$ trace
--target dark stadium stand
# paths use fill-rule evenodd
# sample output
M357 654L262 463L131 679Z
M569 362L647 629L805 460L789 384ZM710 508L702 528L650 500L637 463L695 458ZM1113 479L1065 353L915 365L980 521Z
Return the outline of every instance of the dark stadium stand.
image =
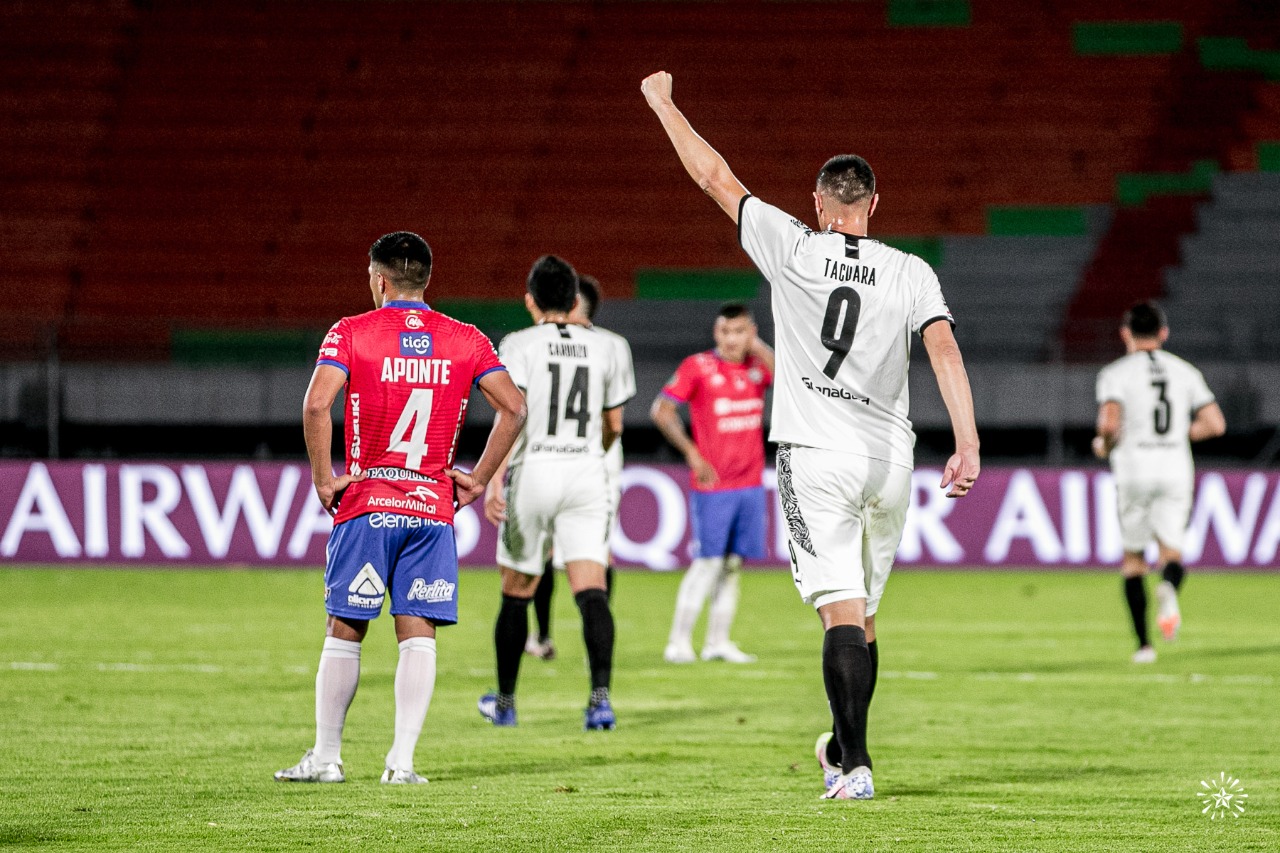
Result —
M1275 359L1274 318L1280 311L1280 173L1241 173L1220 175L1214 181L1212 198L1196 210L1197 232L1181 240L1181 265L1167 273L1167 309L1173 334L1170 347L1192 359L1223 357L1242 360Z
M1149 5L1077 0L1048 3L665 3L659 16L645 3L155 2L12 3L0 8L4 145L0 327L9 357L40 348L56 325L64 358L143 359L191 352L192 331L229 329L227 350L243 353L243 332L312 329L366 306L361 283L365 246L395 226L421 230L438 252L432 300L511 300L534 256L554 250L603 280L612 300L633 296L640 269L747 267L730 227L688 183L637 92L641 76L659 66L674 72L681 103L757 194L803 217L812 209L806 185L826 155L854 147L876 166L883 195L874 233L943 239L940 269L977 354L1013 359L1054 357L1065 343L1068 356L1094 355L1096 322L1136 296L1156 292L1207 182L1193 164L1211 159L1215 171L1259 168L1259 143L1280 139L1274 15L1248 0L1184 0ZM1037 206L1064 211L1090 228L1001 230L999 211ZM1156 195L1109 217L1095 211L1123 197L1127 186ZM1194 175L1190 190L1168 175Z

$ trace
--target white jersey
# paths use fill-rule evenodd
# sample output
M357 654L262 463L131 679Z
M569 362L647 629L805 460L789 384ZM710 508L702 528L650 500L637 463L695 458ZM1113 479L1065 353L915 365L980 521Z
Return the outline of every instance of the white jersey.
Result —
M545 323L507 335L499 345L499 356L516 385L525 392L528 418L515 446L511 467L528 460L598 458L603 460L602 411L622 405L634 394L634 375L629 365L621 366L616 343L598 331L577 325Z
M1099 405L1111 401L1121 404L1122 421L1119 439L1110 456L1111 467L1118 479L1190 479L1193 472L1189 428L1195 412L1215 399L1199 370L1185 360L1162 350L1133 352L1107 365L1099 372L1095 396Z
M623 336L598 326L590 327L612 342L616 351L617 398L628 400L635 396L636 391L633 358L629 343ZM614 442L606 453L606 463L612 485L615 490L619 487L624 462L621 438Z
M771 285L775 330L776 362L771 441L846 452L912 468L915 438L909 418L908 373L911 337L938 319L954 323L933 270L924 260L871 239L834 232L815 232L778 208L747 195L739 208L739 242Z

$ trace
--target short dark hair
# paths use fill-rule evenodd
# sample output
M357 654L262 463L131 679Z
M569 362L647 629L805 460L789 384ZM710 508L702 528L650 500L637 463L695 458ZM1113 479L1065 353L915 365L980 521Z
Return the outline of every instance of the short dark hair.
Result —
M875 176L870 166L865 159L856 155L837 155L826 162L817 176L817 189L820 194L827 196L844 205L852 205L869 201L875 193Z
M578 278L579 293L583 303L583 308L588 320L593 320L601 301L601 291L599 281L593 276L580 274Z
M1134 305L1124 314L1124 325L1135 337L1153 337L1158 336L1161 330L1167 327L1167 321L1165 313L1157 303L1150 301L1144 301Z
M571 311L578 293L578 276L569 263L554 255L544 255L535 261L527 277L527 290L533 297L535 303L541 311Z
M717 318L723 318L731 320L744 317L753 322L754 318L750 309L745 303L739 302L729 302L723 304L717 313Z
M432 267L432 252L425 240L415 233L404 231L399 231L384 235L374 242L369 251L370 260L398 291L415 291L424 289L430 276Z

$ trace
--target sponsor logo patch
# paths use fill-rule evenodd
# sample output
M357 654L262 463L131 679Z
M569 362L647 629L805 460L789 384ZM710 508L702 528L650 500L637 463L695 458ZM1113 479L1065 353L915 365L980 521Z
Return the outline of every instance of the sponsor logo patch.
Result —
M381 607L385 593L385 586L373 565L367 561L349 585L348 605L369 609L377 609Z
M416 330L424 328L424 322L421 317L414 313L410 313L405 318L405 327Z
M428 357L432 355L433 349L432 335L426 332L414 333L400 333L400 353L405 356Z
M428 585L423 579L419 578L414 580L410 590L407 595L408 600L419 600L430 603L453 601L456 585L439 578Z

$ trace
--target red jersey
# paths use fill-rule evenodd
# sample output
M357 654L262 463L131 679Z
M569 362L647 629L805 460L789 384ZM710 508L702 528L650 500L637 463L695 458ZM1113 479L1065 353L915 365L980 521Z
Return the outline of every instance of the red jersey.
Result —
M321 347L317 364L336 366L347 374L345 413L346 469L351 474L365 473L367 479L351 484L340 501L336 524L367 513L387 512L453 523L453 483L443 472L452 465L472 386L487 372L504 369L489 339L476 328L440 314L421 302L393 301L374 311L340 320L329 331Z
M772 375L764 361L750 354L741 365L725 361L712 350L690 356L681 363L663 390L668 397L689 407L693 440L699 452L717 472L718 482L710 488L700 486L691 474L691 487L699 491L720 491L761 486L764 463L763 419L766 391L772 381Z

